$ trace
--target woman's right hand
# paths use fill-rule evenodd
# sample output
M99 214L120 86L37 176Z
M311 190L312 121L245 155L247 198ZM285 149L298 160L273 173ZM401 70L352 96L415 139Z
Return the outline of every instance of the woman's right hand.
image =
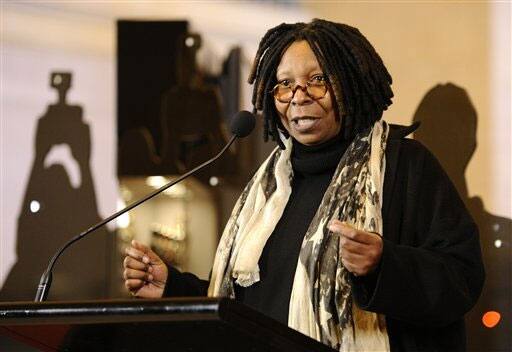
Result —
M130 291L133 296L143 298L161 298L163 295L168 276L168 268L158 255L157 255L148 247L134 240L133 240L130 247L126 248L126 256L123 263L125 284L126 288Z

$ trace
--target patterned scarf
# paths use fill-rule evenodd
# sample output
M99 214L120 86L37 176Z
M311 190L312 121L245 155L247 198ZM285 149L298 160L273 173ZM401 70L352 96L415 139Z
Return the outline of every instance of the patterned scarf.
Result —
M356 136L341 159L316 213L303 239L297 265L290 300L288 326L340 351L390 351L384 316L360 310L352 300L349 273L343 265L339 253L339 235L328 230L327 225L333 219L344 221L361 230L382 234L381 204L385 165L385 151L388 132L388 126L384 121L377 121L371 129ZM207 296L234 298L234 283L246 287L260 280L258 263L265 244L282 215L291 193L291 183L293 172L290 159L293 142L289 139L285 142L286 150L276 148L261 166L242 192L234 208L223 233L217 250Z

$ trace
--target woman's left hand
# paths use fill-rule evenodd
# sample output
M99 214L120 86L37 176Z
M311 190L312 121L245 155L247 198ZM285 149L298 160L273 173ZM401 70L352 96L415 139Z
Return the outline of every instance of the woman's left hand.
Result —
M363 276L369 274L377 268L381 259L383 247L383 241L380 235L373 233L358 230L344 222L337 220L332 220L328 226L329 230L340 235L340 254L343 264L347 270L357 276Z

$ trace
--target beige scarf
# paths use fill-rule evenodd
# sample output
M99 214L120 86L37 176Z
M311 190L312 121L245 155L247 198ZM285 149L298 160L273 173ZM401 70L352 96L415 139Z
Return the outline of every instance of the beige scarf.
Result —
M385 165L385 150L389 126L384 122L378 120L371 129L356 136L341 159L316 213L304 237L297 265L290 300L288 326L341 351L390 351L384 316L360 310L352 301L348 272L342 264L339 254L339 235L328 230L327 225L333 218L345 221L358 229L382 234L381 204ZM290 159L293 142L288 138L284 150L276 148L261 166L243 191L234 208L218 246L207 296L234 298L234 283L246 287L260 280L258 263L265 244L282 215L291 193L291 183L293 172Z

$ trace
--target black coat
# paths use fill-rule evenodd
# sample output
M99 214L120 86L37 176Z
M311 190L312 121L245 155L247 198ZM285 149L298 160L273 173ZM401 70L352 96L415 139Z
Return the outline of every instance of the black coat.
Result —
M485 276L482 260L477 227L448 177L435 157L417 141L403 138L410 131L394 129L390 134L386 154L386 169L383 200L383 234L384 244L381 262L377 271L369 277L352 278L353 297L360 308L386 315L391 351L466 351L466 341L463 315L473 307L479 297Z
M413 129L392 126L386 150L386 168L383 199L383 253L378 269L371 275L364 277L352 277L352 289L355 302L362 309L385 315L392 352L413 351L466 351L466 340L463 316L474 305L480 294L484 279L484 274L477 228L451 182L434 156L417 141L403 138ZM175 296L205 295L208 283L188 273L181 273L170 267L170 273L164 296Z

